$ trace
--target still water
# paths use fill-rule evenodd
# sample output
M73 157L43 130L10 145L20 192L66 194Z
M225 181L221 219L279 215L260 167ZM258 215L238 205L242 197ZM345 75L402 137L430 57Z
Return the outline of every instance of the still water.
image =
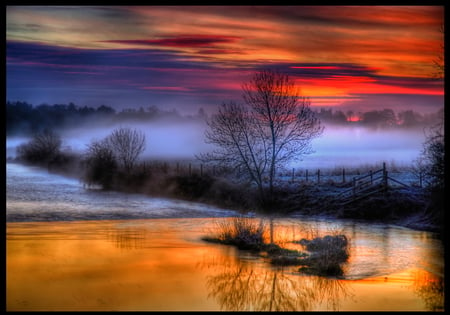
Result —
M350 257L341 280L300 274L295 266L280 268L272 267L265 259L232 247L204 242L201 237L215 232L218 222L238 215L234 211L193 203L134 195L85 190L78 181L50 174L42 170L9 163L7 167L7 198L6 299L8 311L29 310L227 310L304 310L308 311L331 310L352 311L401 310L444 310L444 263L442 242L431 233L418 231L387 225L373 225L344 221L332 222L294 218L279 218L274 221L274 241L287 247L296 247L290 241L339 231L350 239Z

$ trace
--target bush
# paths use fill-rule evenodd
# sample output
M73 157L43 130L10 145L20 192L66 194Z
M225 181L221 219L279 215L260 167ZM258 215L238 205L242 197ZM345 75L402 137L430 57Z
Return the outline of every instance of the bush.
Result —
M44 131L38 133L28 142L19 146L17 150L18 159L31 163L37 163L41 164L48 163L56 159L60 153L62 141L60 137L52 131L46 128Z
M85 161L86 169L84 179L89 185L94 184L101 185L103 189L108 189L112 188L113 184L114 176L118 167L117 168L117 163L113 153L107 142L104 140L100 141L95 141L91 143L88 148Z

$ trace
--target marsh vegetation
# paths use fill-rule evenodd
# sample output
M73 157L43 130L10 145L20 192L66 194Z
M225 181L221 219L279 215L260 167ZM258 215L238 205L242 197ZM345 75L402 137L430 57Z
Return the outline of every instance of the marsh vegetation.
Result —
M296 244L300 244L305 250L298 250L286 248L278 244L273 242L273 226L268 228L263 218L258 222L252 219L243 217L237 217L230 219L223 219L217 222L214 235L204 236L202 240L235 246L241 250L248 250L259 254L264 257L268 258L271 264L281 266L295 265L300 267L299 271L322 276L333 276L335 277L343 275L342 265L346 262L349 256L349 249L350 243L345 235L338 233L321 237L317 236L311 239L303 239L291 241Z

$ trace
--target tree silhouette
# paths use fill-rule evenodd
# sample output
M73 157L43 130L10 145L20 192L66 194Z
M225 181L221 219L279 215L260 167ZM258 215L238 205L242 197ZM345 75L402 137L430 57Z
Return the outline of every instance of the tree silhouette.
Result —
M136 161L139 156L145 149L145 134L134 129L126 128L119 128L114 130L107 138L107 142L113 153L119 165L128 173L132 170Z
M293 81L287 75L271 70L263 70L254 74L250 81L242 84L244 105L233 102L222 104L218 112L208 120L208 129L206 133L207 142L216 145L216 150L199 157L206 162L211 161L241 169L258 188L262 206L267 209L271 208L273 203L274 181L276 171L293 160L298 160L305 154L311 153L310 141L320 135L323 129L315 113L310 108L310 101L301 96Z

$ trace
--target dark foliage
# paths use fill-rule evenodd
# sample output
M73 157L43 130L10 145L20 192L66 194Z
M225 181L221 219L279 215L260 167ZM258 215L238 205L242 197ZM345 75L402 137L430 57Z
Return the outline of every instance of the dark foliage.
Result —
M431 179L431 187L436 190L444 190L445 174L445 155L444 132L444 125L443 120L442 122L434 126L429 129L427 134L422 153L422 157L425 163L425 175Z
M129 120L140 121L146 121L163 118L178 119L199 119L204 121L207 116L201 107L196 115L182 116L175 110L166 111L153 106L136 109L132 108L124 109L118 112L110 106L104 105L97 107L79 106L72 103L51 105L43 104L37 106L21 101L6 101L6 132L8 136L15 135L28 135L50 128L57 130L79 126L89 121L95 121L96 125L103 123L116 123ZM442 109L435 113L429 114L422 114L409 110L394 113L392 109L377 110L355 114L351 110L346 113L339 110L322 109L316 111L317 117L325 123L329 124L366 126L371 128L398 127L404 128L423 127L435 124L444 114Z
M85 172L84 181L89 185L94 184L101 185L105 189L110 189L113 187L114 177L118 168L118 165L112 150L108 145L106 141L93 141L88 147L85 160Z
M351 218L375 221L383 222L387 222L423 212L426 207L426 203L427 197L423 191L402 190L400 189L395 190L391 189L385 192L381 192L372 196L353 202L340 209L340 216L344 218Z
M78 107L71 103L69 105L61 104L48 105L44 104L34 107L33 105L23 102L7 102L6 107L6 129L7 135L11 135L15 134L26 135L38 132L50 127L56 130L68 127L75 127L79 125L89 118L105 118L115 114L115 110L104 105L101 106L96 109L86 106L82 107Z
M61 153L60 152L62 141L59 135L48 129L46 129L34 135L34 137L28 142L17 147L17 153L18 159L29 163L46 164L56 160Z
M185 198L192 200L200 198L207 193L207 192L212 185L214 180L211 176L207 175L202 176L196 173L189 175L179 175L174 177L174 181L176 184L175 193Z
M200 111L196 116L190 116L182 117L176 110L164 111L152 106L144 110L142 107L139 109L124 109L118 113L111 107L104 105L98 107L78 106L72 103L67 104L55 104L53 105L43 104L35 106L26 102L17 101L13 102L8 101L6 104L6 133L8 136L17 135L31 135L50 127L54 130L62 130L66 128L76 128L94 121L96 126L103 124L119 123L126 121L145 121L168 118L174 120L184 118L198 119L205 120L205 115L204 111Z

